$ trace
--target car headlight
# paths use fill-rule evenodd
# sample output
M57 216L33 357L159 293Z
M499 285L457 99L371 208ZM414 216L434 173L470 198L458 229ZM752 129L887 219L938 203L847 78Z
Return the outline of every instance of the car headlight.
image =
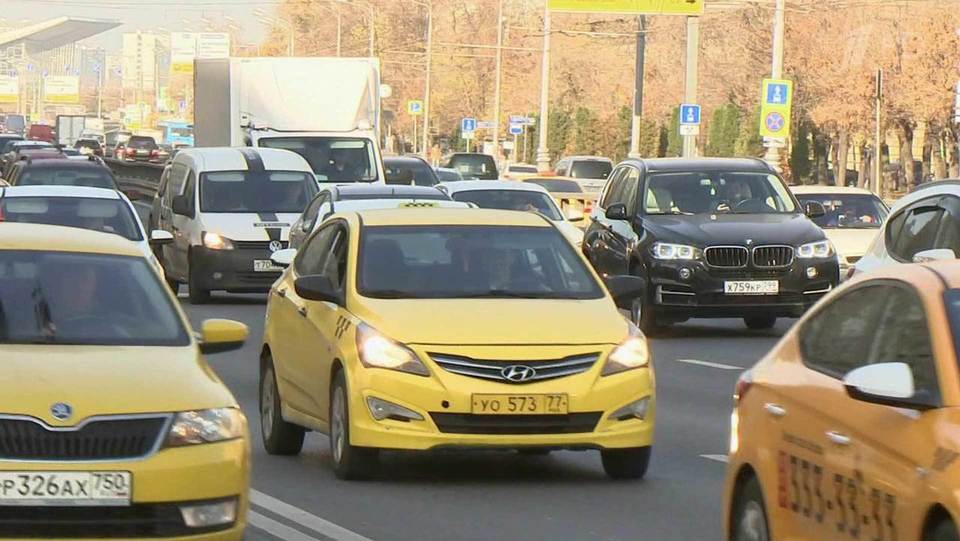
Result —
M834 256L835 252L832 243L828 240L822 240L801 245L797 251L797 257L802 258L826 258Z
M208 232L204 232L202 238L204 247L215 250L230 250L234 248L233 244L231 240L216 233Z
M631 324L629 333L627 338L609 354L603 369L602 374L604 376L615 374L629 370L648 366L650 361L650 353L646 339L640 331L635 326Z
M218 408L214 409L181 412L176 415L167 436L165 447L176 447L224 441L243 437L246 423L242 412L237 408Z
M662 242L655 242L652 247L652 251L654 258L662 260L692 260L700 258L700 250L695 247L687 245Z
M414 352L405 346L383 335L368 325L360 323L357 328L356 337L359 359L362 364L369 368L381 368L399 371L422 376L429 376L429 372Z

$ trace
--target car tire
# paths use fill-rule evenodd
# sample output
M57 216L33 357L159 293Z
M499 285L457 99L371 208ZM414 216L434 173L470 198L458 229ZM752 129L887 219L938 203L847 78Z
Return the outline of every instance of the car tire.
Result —
M342 370L337 372L331 387L330 398L330 428L329 441L334 473L339 479L348 480L356 480L369 479L378 465L379 457L379 450L374 448L357 447L350 444L350 418L348 392L344 374Z
M638 480L644 478L649 465L651 453L651 446L643 447L605 450L601 451L601 460L606 474L612 479L625 480Z
M752 330L768 330L773 328L777 322L777 318L773 316L752 316L744 318L745 325Z
M635 298L631 306L630 315L631 321L647 336L656 336L664 330L665 325L659 321L652 307L641 298Z
M305 429L284 420L282 416L281 400L276 379L276 375L272 360L268 357L265 361L265 365L260 378L259 407L262 441L267 454L289 456L296 455L301 452L304 441Z
M198 285L200 280L196 273L192 264L188 264L188 293L190 304L204 304L210 301L210 290L204 289Z
M955 524L950 519L945 519L938 523L936 527L932 529L928 535L924 539L924 541L960 541L960 535Z
M756 478L751 476L740 488L735 498L731 519L731 541L767 541L771 539L767 515L760 486Z

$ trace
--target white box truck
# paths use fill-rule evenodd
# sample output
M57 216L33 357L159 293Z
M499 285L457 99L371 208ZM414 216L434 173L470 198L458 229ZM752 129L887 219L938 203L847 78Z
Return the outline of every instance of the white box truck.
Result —
M250 57L221 59L196 59L194 74L194 134L197 147L226 146L251 146L286 149L296 152L307 160L320 182L385 182L379 146L381 95L379 60L375 58L279 57Z

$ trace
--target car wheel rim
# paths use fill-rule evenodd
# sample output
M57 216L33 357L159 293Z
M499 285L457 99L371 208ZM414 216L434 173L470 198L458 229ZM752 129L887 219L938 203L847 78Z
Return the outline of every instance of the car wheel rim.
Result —
M335 462L340 463L342 458L345 445L345 401L343 392L341 388L337 388L334 394L332 418L331 437L333 456Z
M764 512L760 504L755 501L750 501L744 507L738 527L737 541L768 541L767 528Z
M261 387L261 427L264 435L269 438L272 431L274 415L274 403L275 391L273 381L273 374L272 370L268 370L265 374Z

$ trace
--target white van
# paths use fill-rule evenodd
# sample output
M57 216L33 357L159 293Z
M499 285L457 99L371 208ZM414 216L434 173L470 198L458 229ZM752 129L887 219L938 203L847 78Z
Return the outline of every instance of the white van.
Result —
M235 292L265 292L280 274L281 269L270 262L271 253L287 247L290 226L318 191L316 179L307 161L296 153L285 150L260 148L190 148L181 150L164 170L151 214L151 227L172 233L175 241L162 249L158 255L170 286L176 291L182 282L188 285L190 302L196 303L208 302L212 290Z

